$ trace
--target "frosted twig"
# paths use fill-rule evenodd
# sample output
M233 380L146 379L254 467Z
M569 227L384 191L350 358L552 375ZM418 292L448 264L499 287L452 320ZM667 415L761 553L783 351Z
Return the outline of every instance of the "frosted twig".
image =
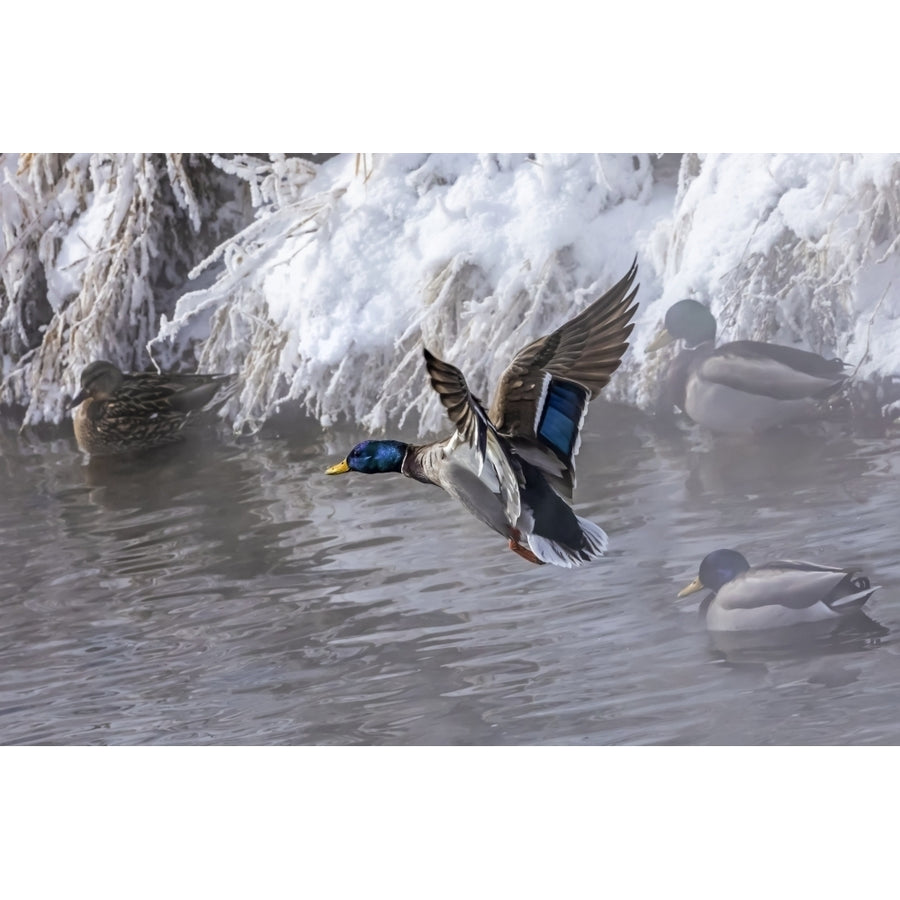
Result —
M860 359L850 376L851 380L855 378L863 362L867 359L869 350L871 330L878 312L887 294L892 282L889 282L872 312L866 331L866 343Z

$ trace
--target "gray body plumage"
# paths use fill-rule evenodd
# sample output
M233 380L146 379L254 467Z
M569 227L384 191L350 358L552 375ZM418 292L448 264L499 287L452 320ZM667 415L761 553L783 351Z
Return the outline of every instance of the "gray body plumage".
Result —
M779 348L799 354L793 366L789 354L774 356L767 352L770 348L758 342L734 342L719 347L684 352L691 353L680 398L676 402L694 422L717 432L733 434L757 433L790 423L800 423L821 418L824 413L824 401L840 387L847 376L838 368L816 374L797 368L804 352L790 348Z
M476 453L467 445L460 446L453 436L443 441L421 447L411 446L406 454L401 471L406 476L440 487L456 500L474 516L499 533L507 537L509 528L498 480L493 475L492 467L482 468L480 474Z

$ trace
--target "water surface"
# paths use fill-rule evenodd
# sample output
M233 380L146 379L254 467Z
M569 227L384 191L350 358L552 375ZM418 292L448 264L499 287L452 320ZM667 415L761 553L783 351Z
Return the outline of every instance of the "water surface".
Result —
M87 463L66 431L47 437L0 430L0 477L5 495L0 510L0 742L7 744L890 744L900 742L900 685L897 527L899 451L895 440L792 433L734 443L684 431L660 430L643 414L597 401L591 408L578 461L577 511L602 524L611 537L608 557L578 571L530 565L438 490L394 475L326 477L322 471L365 435L355 429L327 433L296 423L244 440L209 433L138 459ZM695 615L699 596L674 599L707 551L720 546L737 547L753 562L788 557L862 566L882 588L866 607L876 626L767 642L712 639Z

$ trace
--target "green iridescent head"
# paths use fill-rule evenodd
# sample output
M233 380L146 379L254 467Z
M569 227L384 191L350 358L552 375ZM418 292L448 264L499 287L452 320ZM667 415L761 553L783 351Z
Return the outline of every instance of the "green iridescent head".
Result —
M373 474L392 472L400 472L402 464L408 445L402 442L390 440L368 440L357 444L343 461L328 468L325 474L334 475L341 474L351 471Z

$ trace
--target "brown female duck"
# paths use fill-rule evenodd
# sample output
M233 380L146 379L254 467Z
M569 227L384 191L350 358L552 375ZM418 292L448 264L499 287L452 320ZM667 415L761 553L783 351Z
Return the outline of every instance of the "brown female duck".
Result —
M228 392L218 393L234 383L234 375L124 373L110 361L98 360L85 367L81 375L81 389L69 405L75 409L73 420L75 434L79 447L92 455L105 455L143 449L176 441L191 417L214 402L223 402Z

